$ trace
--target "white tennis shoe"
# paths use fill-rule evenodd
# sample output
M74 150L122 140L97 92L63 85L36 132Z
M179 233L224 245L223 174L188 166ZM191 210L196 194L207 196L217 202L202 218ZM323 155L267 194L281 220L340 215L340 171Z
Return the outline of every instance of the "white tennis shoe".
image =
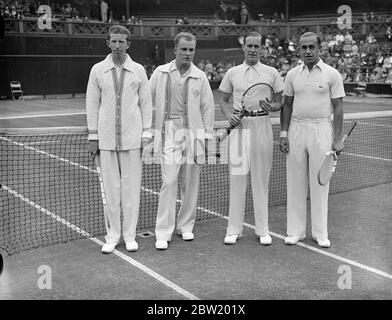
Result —
M168 241L164 240L156 240L155 244L155 248L159 250L166 250L168 247Z
M194 240L194 234L192 232L188 232L180 233L182 232L177 232L178 235L183 237L181 238L186 241L190 241Z
M236 234L232 235L227 235L224 239L224 243L228 245L231 245L236 243L236 241L242 238L242 234Z
M118 244L120 242L109 242L105 243L102 247L101 252L107 254L112 253L115 249L115 248Z
M289 236L285 238L285 244L288 245L295 245L297 242L305 239L305 236Z
M320 239L314 238L312 239L317 242L318 246L325 248L329 248L330 247L330 243L329 239L322 239L324 240Z
M262 237L260 236L259 238L260 244L265 245L271 245L272 243L272 239L270 235L268 233L267 235Z
M138 250L138 243L134 240L132 241L127 241L125 242L126 246L126 250L130 252L134 252Z

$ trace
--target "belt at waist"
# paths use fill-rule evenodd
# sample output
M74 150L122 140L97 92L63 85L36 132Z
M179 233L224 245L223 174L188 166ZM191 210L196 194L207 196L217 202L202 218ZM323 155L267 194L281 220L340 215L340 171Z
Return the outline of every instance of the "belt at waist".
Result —
M167 116L167 120L177 119L181 119L185 118L185 115L177 114L170 115L172 114L170 114Z

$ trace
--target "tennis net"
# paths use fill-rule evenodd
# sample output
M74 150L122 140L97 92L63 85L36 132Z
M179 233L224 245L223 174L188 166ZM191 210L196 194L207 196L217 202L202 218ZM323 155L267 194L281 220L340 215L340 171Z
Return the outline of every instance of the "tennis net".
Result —
M33 248L89 237L93 237L105 234L105 227L99 182L93 159L88 154L87 128L41 128L37 129L0 129L0 174L1 178L0 203L0 248L10 254ZM330 190L331 194L392 182L392 112L352 114L345 115L344 130L346 131L352 121L357 121L358 125L346 143L346 148L339 158L337 170L331 181ZM200 180L197 220L205 220L228 214L229 200L229 178L227 160L227 145L223 144L222 157L215 163L202 165ZM160 164L145 164L143 171L138 231L154 229L161 182ZM278 119L273 119L274 138L273 167L271 174L269 196L269 206L283 205L286 200L286 181L285 156L279 152L277 143L280 129ZM250 181L246 195L246 214L253 214L253 208ZM226 127L226 123L217 123L216 130ZM181 203L177 199L177 211Z

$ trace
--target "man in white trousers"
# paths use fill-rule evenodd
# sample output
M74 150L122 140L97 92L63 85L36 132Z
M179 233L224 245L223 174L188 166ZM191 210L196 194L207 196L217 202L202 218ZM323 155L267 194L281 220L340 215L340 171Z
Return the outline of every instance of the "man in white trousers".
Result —
M119 242L121 235L121 228L120 213L123 212L123 226L122 231L127 251L136 251L139 247L135 240L139 209L140 190L142 170L141 148L150 142L152 135L151 131L152 109L151 94L146 73L143 66L133 61L126 52L130 45L130 33L124 26L114 25L109 31L107 43L112 52L102 61L94 65L91 70L86 93L86 101L89 147L91 155L95 157L99 155L103 184L107 202L105 213L107 234L105 238L106 242L102 249L102 253L111 253Z
M285 79L284 102L281 114L281 128L280 149L286 155L287 163L287 236L284 242L289 245L295 244L306 237L306 223L308 182L310 186L312 238L317 242L320 247L330 247L327 229L328 201L329 184L322 186L318 185L317 174L326 152L334 150L339 154L343 148L342 136L343 116L343 98L345 94L342 78L337 70L326 64L318 57L321 49L321 42L317 35L311 32L306 32L299 38L299 46L301 57L304 63L289 71Z
M153 104L156 109L155 140L161 140L159 145L162 149L161 165L162 175L162 183L159 200L155 232L156 236L155 248L162 250L168 249L168 244L176 227L178 233L183 239L188 241L194 239L193 230L196 218L197 203L200 167L196 158L203 158L206 140L213 138L214 117L215 113L213 96L208 79L203 71L199 69L192 63L196 46L196 38L193 34L181 32L174 39L175 60L160 66L154 71L150 79L150 83ZM181 179L181 205L176 222L177 181L179 174ZM195 141L200 145L199 151L194 149Z
M250 170L251 177L256 233L262 245L270 245L272 240L269 234L268 219L268 189L273 153L273 140L272 125L268 113L261 116L239 118L238 113L242 108L241 103L242 96L246 89L252 85L261 82L269 84L274 89L274 96L271 103L262 100L260 106L268 112L281 110L281 96L284 86L283 80L276 69L260 63L261 45L261 35L256 32L251 32L244 37L243 50L246 59L243 63L228 70L221 83L219 89L221 93L220 105L223 112L232 125L241 125L229 135L230 202L229 211L229 219L224 244L236 244L237 239L242 238L243 223L245 211L245 203L248 174ZM233 106L229 105L231 96L233 96Z

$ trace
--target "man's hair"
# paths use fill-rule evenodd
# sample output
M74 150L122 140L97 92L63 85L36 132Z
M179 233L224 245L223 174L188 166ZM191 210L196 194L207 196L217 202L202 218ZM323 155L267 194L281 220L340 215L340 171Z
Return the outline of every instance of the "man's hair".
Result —
M179 41L183 38L187 40L188 41L195 41L196 43L196 36L194 34L186 32L179 32L174 38L174 43L175 49L177 46Z
M110 40L110 35L113 34L122 34L127 35L127 41L130 41L131 39L131 34L127 28L123 26L119 25L113 25L110 29L108 33L108 40Z
M262 35L259 33L254 31L250 31L252 32L249 32L244 36L243 41L244 46L246 43L247 36L248 37L259 37L262 42Z
M299 39L299 43L301 40L301 38L308 37L315 37L317 39L317 43L320 48L321 44L321 40L320 37L316 34L312 32L306 32L302 34Z

